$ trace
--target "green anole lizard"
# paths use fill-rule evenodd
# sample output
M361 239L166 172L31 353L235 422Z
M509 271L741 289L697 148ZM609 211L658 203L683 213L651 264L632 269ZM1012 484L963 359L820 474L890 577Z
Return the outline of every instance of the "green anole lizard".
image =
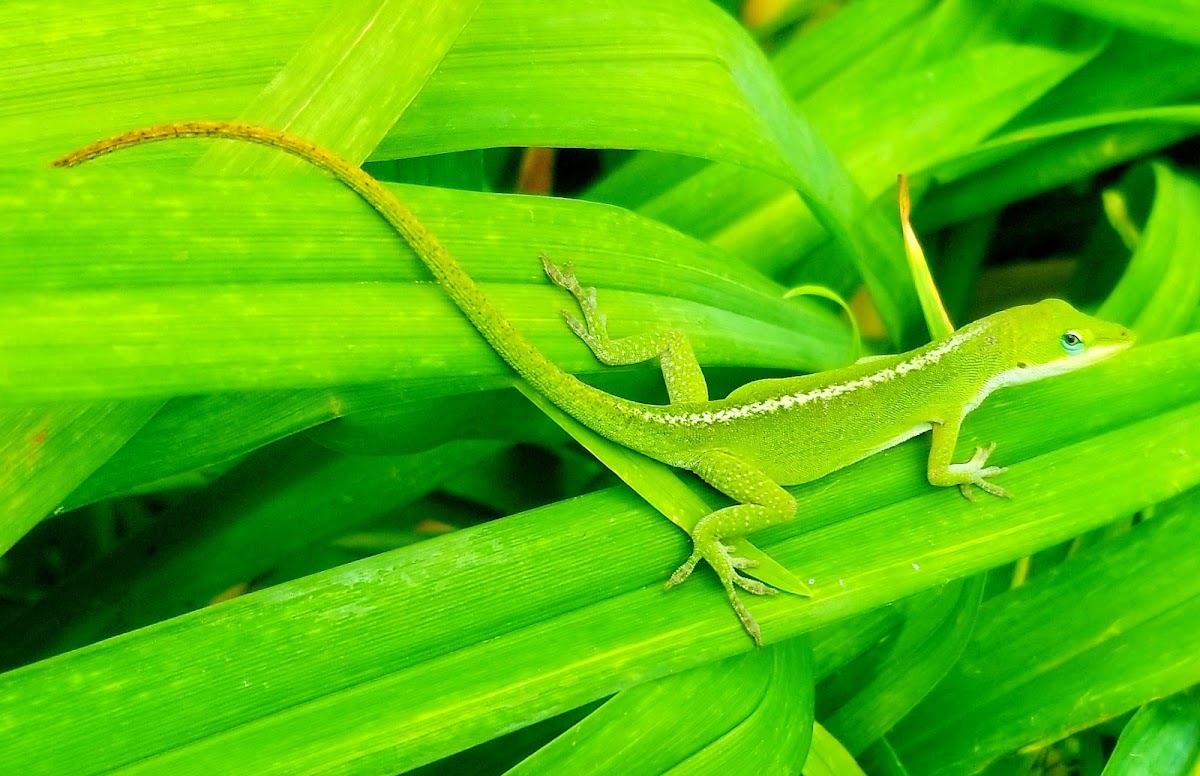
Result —
M724 541L794 520L798 504L784 487L812 481L928 431L933 433L926 475L933 486L957 486L970 499L972 486L1004 498L1010 494L989 480L1006 469L986 464L996 444L980 449L965 464L951 461L964 417L996 389L1072 371L1109 356L1132 343L1132 335L1125 327L1097 320L1056 299L1006 310L968 324L948 337L902 354L865 359L846 367L810 375L756 381L740 387L724 399L710 400L701 367L684 332L674 329L616 339L609 337L605 315L598 311L595 288L582 288L569 264L561 269L542 256L547 277L574 297L583 316L562 312L568 325L605 365L624 365L658 359L670 398L670 405L643 404L603 392L557 367L520 334L436 237L388 189L358 167L319 146L278 131L235 122L192 122L150 127L101 140L52 162L65 168L122 148L177 137L201 136L244 140L288 151L321 168L359 194L401 234L471 323L518 375L559 408L608 439L674 467L689 470L737 503L710 513L694 526L692 553L667 581L667 588L685 581L702 559L714 569L742 623L757 644L762 643L758 625L738 596L738 588L759 596L776 590L741 573L753 563L733 555Z

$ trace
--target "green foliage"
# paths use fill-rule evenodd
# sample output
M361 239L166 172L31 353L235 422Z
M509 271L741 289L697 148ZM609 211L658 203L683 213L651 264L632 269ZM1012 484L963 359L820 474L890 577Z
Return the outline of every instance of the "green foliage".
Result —
M776 20L745 31L725 3L696 0L341 1L334 10L295 1L0 5L0 527L0 773L592 772L905 773L1194 773L1200 675L1200 261L1200 182L1193 136L1200 121L1200 21L1193 2L902 0L783 3ZM72 171L49 169L50 159L107 134L163 121L238 118L292 130L362 163L393 186L533 341L559 364L623 395L662 400L653 367L602 370L560 321L564 299L542 278L538 253L569 261L599 291L616 335L669 324L689 333L718 393L756 376L839 366L856 348L839 310L812 296L785 298L786 287L821 284L854 305L876 350L919 344L924 325L895 216L895 173L913 181L915 226L954 322L1029 299L1061 295L1139 332L1132 352L1076 374L998 393L968 418L959 454L994 439L1013 500L970 502L925 484L920 440L796 489L801 519L752 538L780 586L802 593L749 602L769 646L755 651L707 573L668 593L661 584L686 553L686 527L715 495L539 411L395 236L349 191L277 154L234 144L182 141L132 150ZM529 146L602 149L596 170L585 153L559 155L560 198L514 195L517 150Z

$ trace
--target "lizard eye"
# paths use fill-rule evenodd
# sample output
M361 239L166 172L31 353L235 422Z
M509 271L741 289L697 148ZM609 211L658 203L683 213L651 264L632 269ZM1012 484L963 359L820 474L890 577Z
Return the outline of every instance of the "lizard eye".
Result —
M1076 353L1082 350L1084 346L1083 338L1075 331L1067 331L1060 337L1060 342L1064 350L1070 353Z

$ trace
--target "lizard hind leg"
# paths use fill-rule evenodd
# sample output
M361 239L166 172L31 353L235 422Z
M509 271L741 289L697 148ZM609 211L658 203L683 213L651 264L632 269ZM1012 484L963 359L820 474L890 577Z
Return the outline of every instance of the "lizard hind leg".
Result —
M551 281L574 296L582 313L582 320L567 311L562 311L565 321L575 334L588 345L598 360L609 366L635 364L658 358L671 403L708 401L707 385L701 368L688 339L682 331L673 329L645 333L617 339L612 339L607 331L607 317L598 310L595 287L581 287L570 262L559 269L544 253L541 257L546 274Z
M735 611L748 633L758 645L762 646L761 633L756 621L739 597L738 588L757 595L775 595L775 589L739 573L743 569L752 567L753 562L734 556L725 541L793 520L796 512L795 497L754 466L724 451L710 451L703 454L694 471L710 485L741 503L712 512L699 521L692 532L693 550L688 559L675 571L666 584L667 589L679 584L689 577L701 559L714 569Z

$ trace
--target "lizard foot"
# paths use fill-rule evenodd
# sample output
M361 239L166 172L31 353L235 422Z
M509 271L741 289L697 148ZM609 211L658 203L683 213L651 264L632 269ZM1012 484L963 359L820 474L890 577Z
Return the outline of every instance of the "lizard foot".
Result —
M672 575L665 584L666 590L679 585L691 575L701 559L705 560L716 572L734 610L745 629L759 647L763 645L760 629L755 619L740 599L737 588L755 595L776 595L778 590L740 573L742 569L752 568L757 565L756 561L733 555L730 547L703 530L703 520L693 534L694 549L690 556Z
M581 287L570 261L565 263L561 269L554 264L546 254L542 254L541 258L545 272L554 284L567 291L575 298L583 315L582 321L567 310L562 311L563 318L572 331L591 348L600 360L606 363L623 363L620 359L610 353L612 341L608 333L606 315L598 311L596 287Z
M567 291L576 299L584 316L583 322L564 310L563 315L568 324L577 335L591 344L591 340L604 341L608 340L606 316L597 311L596 289L592 287L583 288L578 280L571 262L566 262L560 270L545 253L540 256L547 275L554 284Z
M986 466L986 461L996 447L996 443L992 442L987 448L976 448L976 452L970 460L965 463L952 465L951 469L969 476L970 480L959 485L961 491L968 500L975 502L972 486L978 487L982 490L993 495L1004 498L1011 498L1011 493L1002 487L993 483L988 482L986 478L1005 473L1007 467Z

